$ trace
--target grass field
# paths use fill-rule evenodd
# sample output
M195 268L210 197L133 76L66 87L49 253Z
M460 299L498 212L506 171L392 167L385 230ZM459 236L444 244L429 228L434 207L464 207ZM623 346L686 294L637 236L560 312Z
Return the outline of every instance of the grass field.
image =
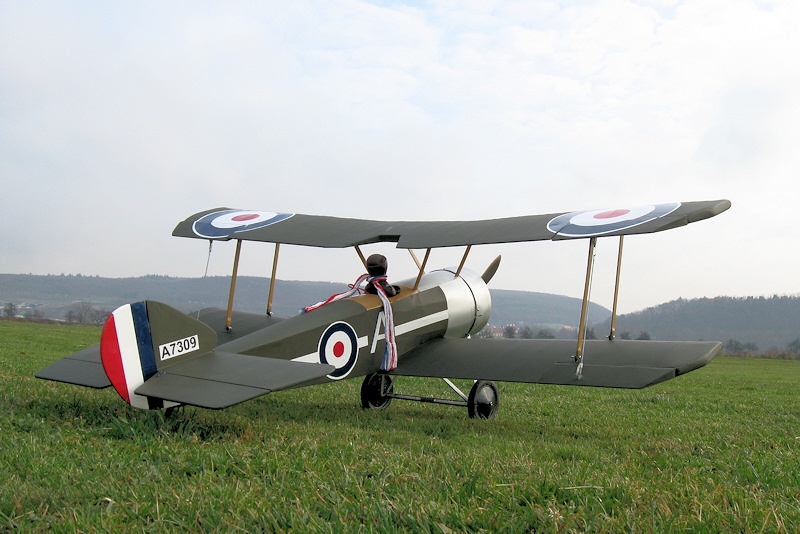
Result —
M64 355L97 342L98 328L0 322L0 528L27 531L155 531L498 532L795 532L800 526L800 362L719 358L699 371L643 391L500 384L501 406L498 420L468 420L465 409L397 401L385 412L363 412L358 402L359 380L268 395L221 412L186 408L172 418L128 407L111 389L98 391L34 379L34 372ZM398 391L426 394L446 394L440 381L399 379Z

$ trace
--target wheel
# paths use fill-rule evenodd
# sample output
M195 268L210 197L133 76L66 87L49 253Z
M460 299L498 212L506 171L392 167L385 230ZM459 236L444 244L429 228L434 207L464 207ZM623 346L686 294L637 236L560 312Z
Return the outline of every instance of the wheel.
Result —
M477 380L471 388L467 403L469 418L488 419L492 419L496 417L499 404L499 396L497 388L492 381Z
M392 377L384 374L373 373L365 376L361 389L361 403L363 409L376 409L381 410L387 408L391 402L392 398L385 395L393 393L393 382Z

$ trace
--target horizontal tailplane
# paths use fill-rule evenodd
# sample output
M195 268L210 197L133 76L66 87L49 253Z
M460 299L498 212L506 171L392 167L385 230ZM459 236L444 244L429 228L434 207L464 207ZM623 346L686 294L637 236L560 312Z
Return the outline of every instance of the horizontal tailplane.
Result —
M225 408L268 393L301 385L323 378L335 370L335 366L315 363L304 363L259 356L221 352L217 350L172 365L149 380L136 390L137 394L169 401L212 409Z
M103 368L100 357L100 349L98 344L82 350L61 359L36 373L37 378L88 387L98 389L102 389L111 386Z

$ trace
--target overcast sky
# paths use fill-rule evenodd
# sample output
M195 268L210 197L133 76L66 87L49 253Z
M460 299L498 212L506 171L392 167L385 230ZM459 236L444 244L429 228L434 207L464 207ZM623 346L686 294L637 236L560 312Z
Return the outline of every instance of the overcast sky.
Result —
M477 219L678 201L730 198L734 207L717 217L676 230L626 239L620 310L631 311L679 298L800 293L800 231L795 220L800 182L800 1L682 0L531 2L365 2L51 2L5 0L0 9L0 272L121 277L151 274L202 277L209 249L204 241L170 237L174 226L190 214L217 206L388 220ZM480 273L497 253L504 259L492 287L582 295L587 241L476 247L467 265ZM354 252L285 246L277 278L350 282L363 271ZM617 239L600 239L592 299L610 308ZM269 276L272 245L245 242L240 274ZM413 265L406 252L385 244L367 249L388 255L392 279L413 276ZM209 274L229 274L234 244L217 243L211 256ZM433 252L433 266L457 264L461 250Z

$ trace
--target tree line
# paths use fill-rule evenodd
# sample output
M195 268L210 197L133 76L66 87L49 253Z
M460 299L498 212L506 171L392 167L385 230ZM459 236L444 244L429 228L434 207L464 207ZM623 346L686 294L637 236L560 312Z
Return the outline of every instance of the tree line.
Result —
M106 309L94 306L91 302L85 301L80 301L72 305L64 314L64 321L70 324L77 324L100 325L104 324L111 312ZM23 319L33 321L45 321L44 314L36 306L20 306L12 302L5 302L2 308L2 318L9 320L14 319Z
M483 338L500 337L511 339L515 338L524 339L577 339L577 330L573 328L562 328L556 331L550 328L542 327L533 327L526 325L519 327L514 324L508 324L500 329L498 334L498 329L492 325L488 325L480 332L475 336ZM640 331L635 338L628 330L620 333L616 336L618 339L629 340L652 340L651 335L646 331ZM595 331L594 327L587 327L585 335L585 339L601 339Z

